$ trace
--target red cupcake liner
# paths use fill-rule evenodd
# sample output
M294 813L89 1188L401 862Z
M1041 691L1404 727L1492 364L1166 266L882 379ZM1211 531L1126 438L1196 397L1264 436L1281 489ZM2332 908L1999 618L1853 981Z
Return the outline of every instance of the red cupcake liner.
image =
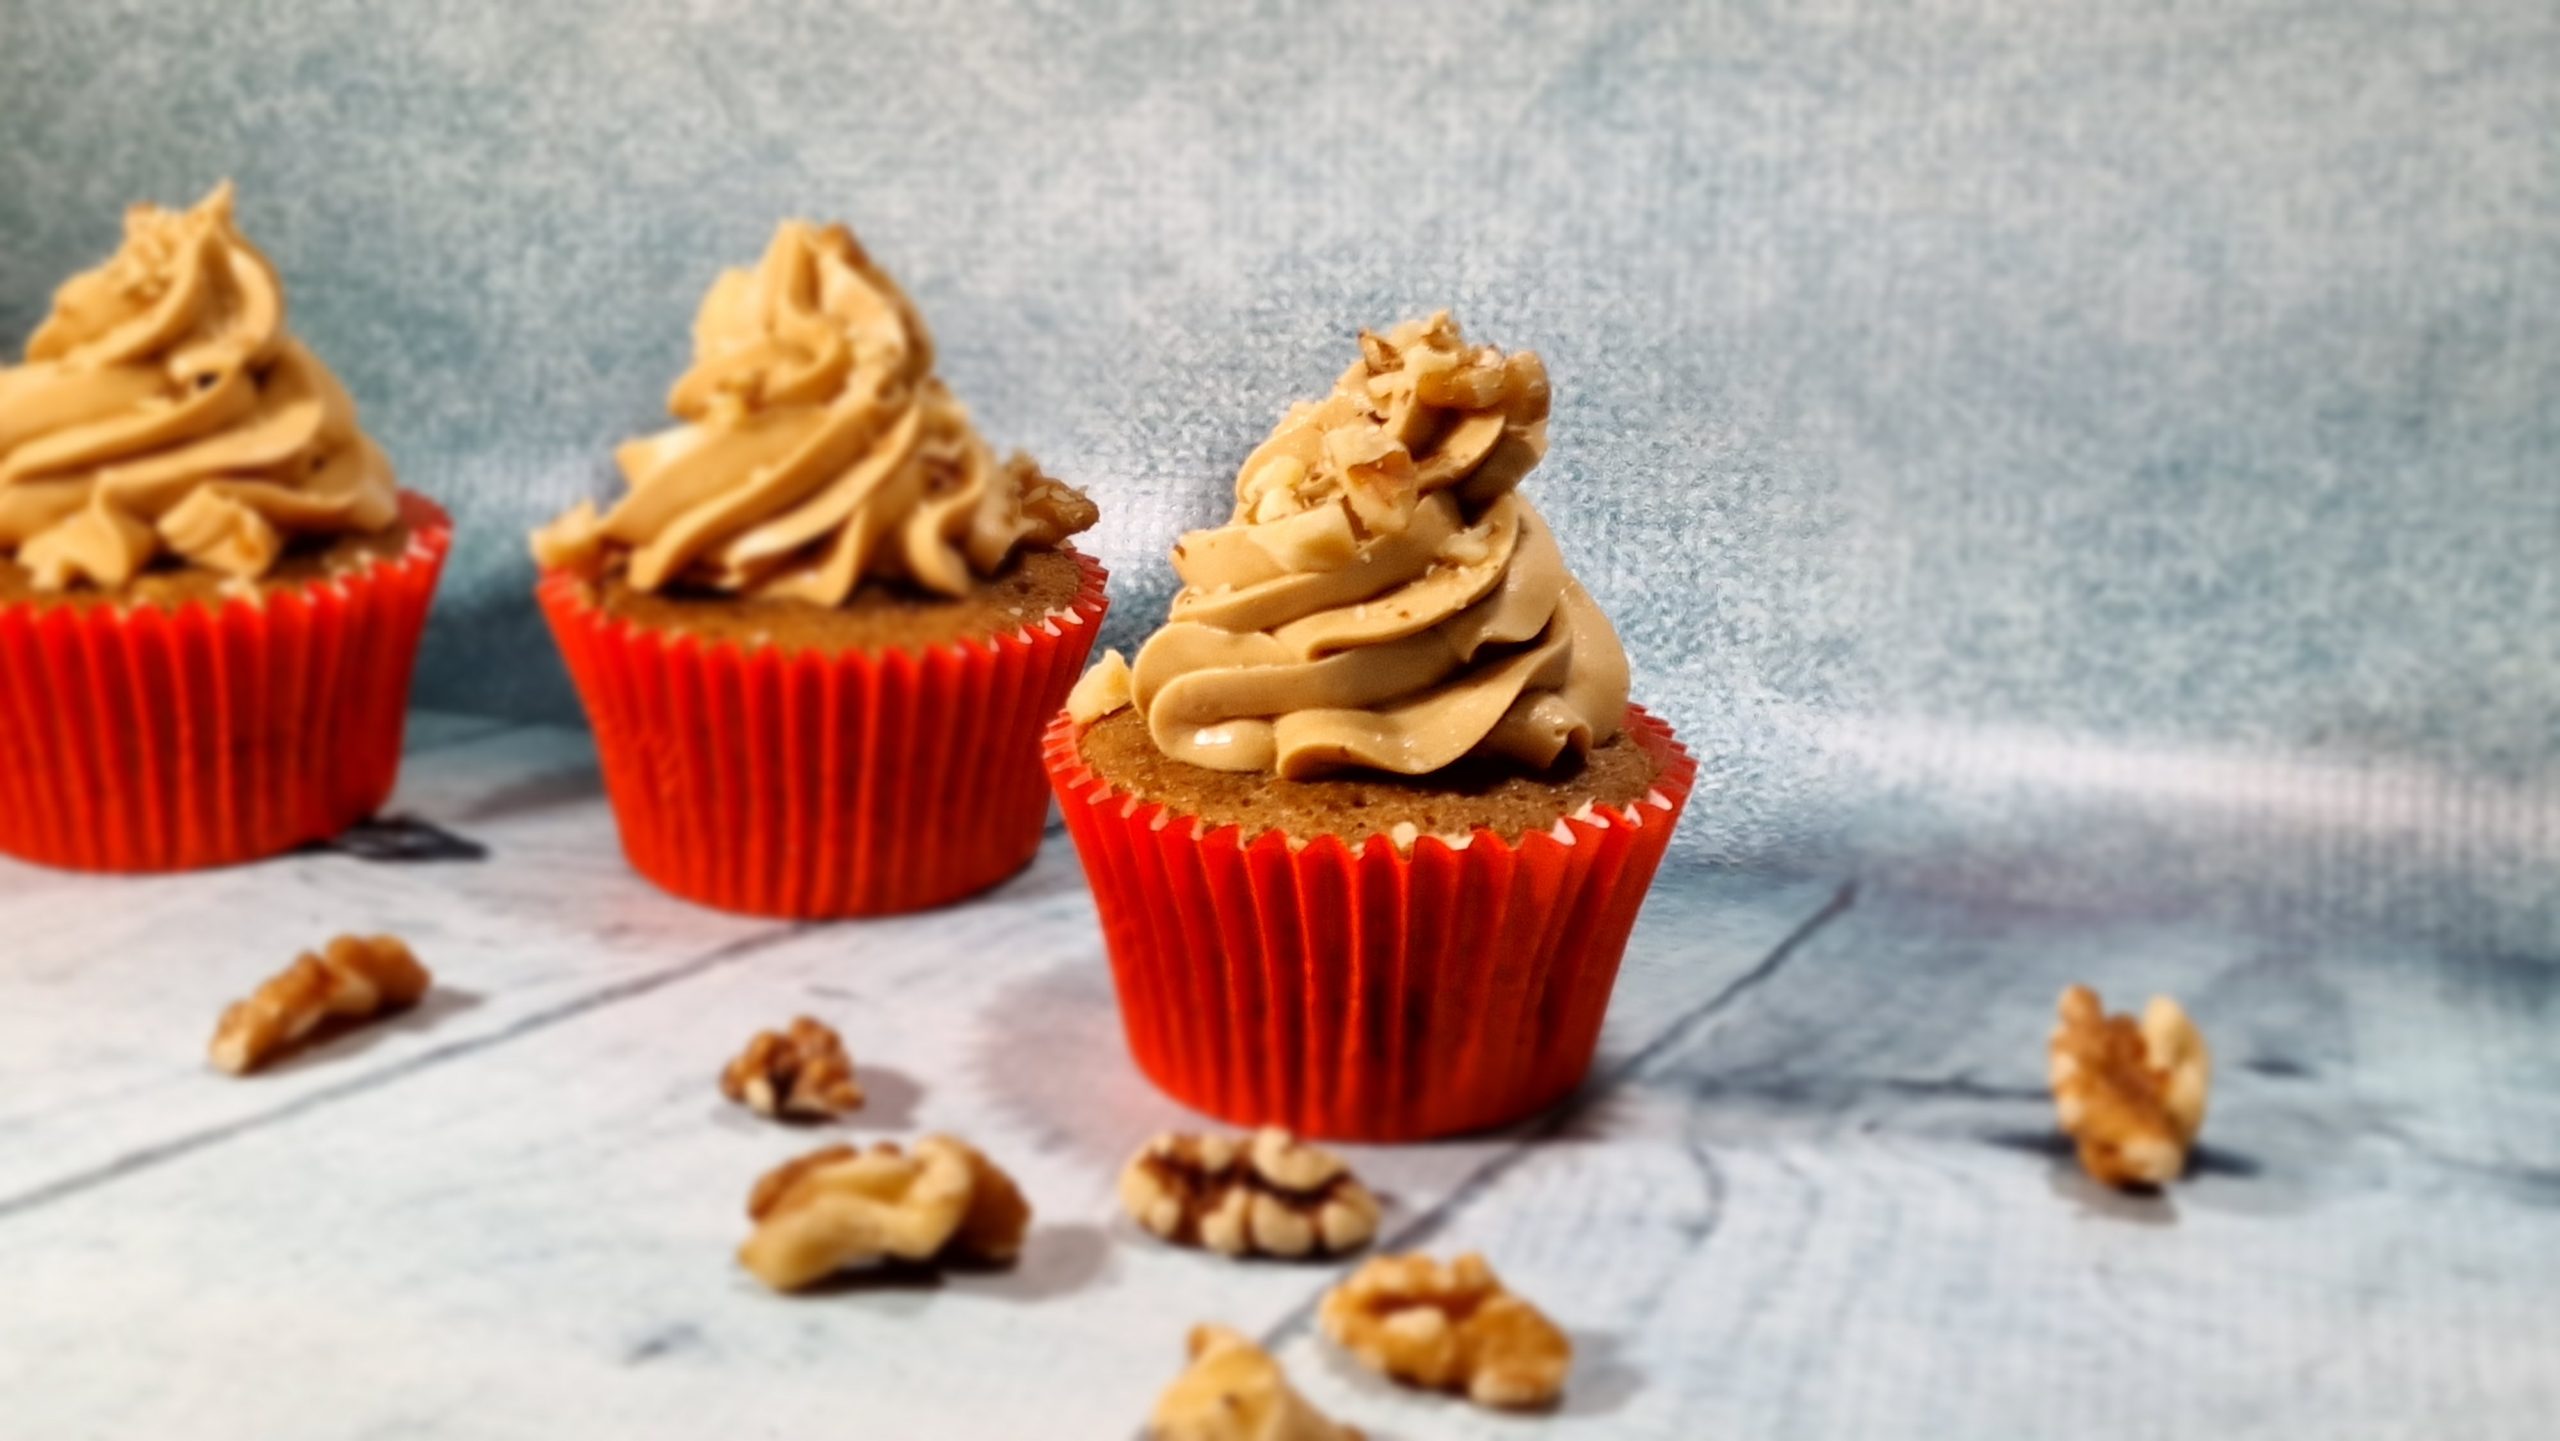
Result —
M1298 844L1276 830L1251 838L1116 791L1083 761L1073 719L1058 715L1045 735L1042 755L1095 894L1129 1045L1144 1073L1175 1099L1238 1126L1283 1125L1304 1136L1373 1141L1418 1139L1498 1126L1535 1112L1571 1092L1588 1070L1628 936L1695 778L1696 765L1662 722L1630 706L1625 727L1661 764L1651 793L1626 808L1596 808L1513 843L1484 828L1458 846L1426 835L1405 852L1380 835L1355 848L1332 836Z
M21 601L0 607L0 853L61 868L113 873L182 870L250 861L336 834L380 807L396 783L416 651L451 535L450 519L433 501L403 492L400 507L413 532L406 552L365 569L279 593L168 608Z
M1048 801L1037 750L1041 723L1060 707L1082 668L1106 608L1104 567L1076 553L1082 584L1068 611L1008 635L910 650L829 653L709 642L678 632L648 629L600 611L581 577L557 570L543 576L537 592L590 719L624 850L635 870L675 895L721 909L768 917L815 919L899 913L940 905L991 887L1026 866L1040 846Z

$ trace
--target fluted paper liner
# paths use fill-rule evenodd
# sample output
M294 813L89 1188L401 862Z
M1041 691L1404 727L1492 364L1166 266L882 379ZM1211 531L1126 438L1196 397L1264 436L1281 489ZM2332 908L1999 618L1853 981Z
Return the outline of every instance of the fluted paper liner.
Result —
M1625 808L1595 808L1514 842L1481 828L1459 846L1426 835L1405 852L1381 835L1354 847L1332 836L1297 844L1276 830L1251 838L1119 793L1084 763L1071 717L1054 718L1042 754L1095 894L1129 1045L1143 1071L1175 1099L1235 1125L1283 1125L1303 1135L1346 1140L1407 1140L1501 1126L1566 1096L1587 1072L1631 927L1694 781L1695 764L1662 722L1630 706L1626 730L1662 763L1650 794Z
M630 864L663 889L706 906L762 916L815 919L887 914L938 906L990 887L1026 866L1040 845L1048 802L1038 752L1041 724L1060 707L1081 670L1106 607L1104 568L1075 553L1083 584L1068 610L1009 634L908 650L824 652L706 641L677 631L645 628L597 609L580 577L548 572L537 591L595 732L609 798Z
M380 807L396 782L416 650L450 539L450 520L434 503L404 492L400 503L413 535L402 555L292 590L163 608L23 600L0 607L0 852L48 865L89 871L144 872L199 868L253 860L336 834Z

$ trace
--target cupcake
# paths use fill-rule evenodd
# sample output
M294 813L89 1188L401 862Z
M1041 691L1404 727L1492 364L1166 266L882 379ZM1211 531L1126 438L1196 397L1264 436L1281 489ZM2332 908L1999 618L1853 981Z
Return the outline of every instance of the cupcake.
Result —
M1174 1097L1225 1120L1351 1140L1415 1138L1501 1125L1562 1097L1586 1073L1627 937L1695 774L1667 727L1628 703L1629 667L1610 623L1569 573L1545 521L1516 487L1544 455L1550 389L1538 357L1469 346L1446 314L1361 338L1361 356L1323 400L1296 405L1241 468L1231 522L1184 536L1172 554L1183 588L1132 666L1108 652L1046 731L1043 756L1097 900L1128 1039L1142 1069Z
M99 871L167 871L245 861L333 835L380 806L396 781L414 655L449 539L449 520L432 502L402 491L336 378L287 328L284 294L273 266L239 231L227 182L191 210L130 209L122 247L104 264L65 283L17 366L0 370L0 853L56 866Z
M699 308L693 361L668 398L677 424L616 451L628 492L604 512L586 502L533 536L541 601L592 723L624 849L637 870L676 895L732 911L797 919L883 914L944 904L992 885L1028 864L1046 819L1038 737L1083 665L1104 609L1104 570L1067 544L1097 519L1093 503L1018 454L1000 462L934 372L932 341L910 302L844 227L786 222L754 269L723 273Z

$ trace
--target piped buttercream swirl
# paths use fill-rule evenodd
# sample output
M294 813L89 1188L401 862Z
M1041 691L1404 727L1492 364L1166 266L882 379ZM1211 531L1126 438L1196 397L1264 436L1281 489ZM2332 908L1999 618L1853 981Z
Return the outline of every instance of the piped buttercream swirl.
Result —
M694 364L674 385L667 406L682 424L621 445L615 456L630 491L603 514L586 502L534 535L535 557L546 566L618 571L628 585L649 592L679 589L840 605L866 580L895 581L954 597L1001 568L1019 545L1054 546L1094 523L1092 503L1018 454L1000 463L933 370L933 342L908 298L870 259L847 229L795 221L782 224L756 268L724 272L703 301L694 328Z
M183 213L142 204L127 212L123 245L109 261L64 283L17 366L0 370L0 555L14 556L39 588L118 587L163 555L239 577L262 576L296 537L379 532L398 519L397 484L385 455L358 428L354 405L332 375L287 331L285 298L273 267L236 228L232 187L227 183Z
M1297 404L1240 469L1232 521L1182 537L1173 560L1183 584L1167 623L1141 648L1126 684L1159 749L1176 760L1227 771L1270 771L1292 780L1356 768L1421 776L1470 758L1498 759L1539 770L1615 737L1628 701L1628 666L1612 626L1569 573L1543 518L1515 488L1545 454L1550 385L1536 355L1469 346L1446 313L1361 338L1362 357L1322 400Z

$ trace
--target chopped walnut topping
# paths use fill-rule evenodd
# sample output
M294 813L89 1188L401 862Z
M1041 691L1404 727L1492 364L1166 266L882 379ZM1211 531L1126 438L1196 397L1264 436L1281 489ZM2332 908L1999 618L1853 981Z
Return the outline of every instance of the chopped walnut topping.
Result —
M2210 1055L2203 1038L2181 1007L2169 997L2153 997L2141 1018L2105 1014L2098 995L2085 986L2074 985L2061 994L2057 1025L2049 1040L2049 1075L2061 1128L2075 1140L2080 1163L2091 1176L2112 1186L2158 1186L2180 1177L2203 1120L2210 1077Z
M1468 1253L1445 1266L1424 1255L1373 1258L1325 1296L1318 1317L1323 1332L1366 1365L1408 1385L1463 1393L1480 1406L1525 1409L1550 1404L1561 1394L1573 1355L1569 1339L1544 1314L1503 1286L1480 1254Z
M1149 1419L1148 1441L1362 1441L1360 1432L1329 1420L1293 1388L1275 1360L1240 1334L1219 1325L1194 1326L1187 1341L1192 1364L1162 1395Z
M726 1096L770 1118L829 1120L862 1107L865 1098L842 1040L831 1027L804 1015L792 1021L787 1032L761 1031L724 1070L720 1086Z
M1118 1187L1125 1210L1149 1231L1180 1244L1199 1245L1229 1256L1256 1254L1294 1258L1342 1254L1366 1244L1375 1234L1382 1210L1377 1200L1333 1153L1298 1143L1283 1129L1266 1127L1249 1138L1166 1133L1150 1141L1125 1167Z
M742 1264L776 1290L798 1290L841 1270L891 1261L934 1264L1011 1262L1020 1252L1032 1209L1011 1178L970 1145L948 1136L928 1136L909 1153L886 1141L862 1151L848 1145L829 1146L786 1163L757 1181L748 1208L757 1228L738 1252Z
M1132 672L1124 655L1117 648L1105 650L1102 655L1078 680L1068 695L1065 708L1078 725L1089 725L1132 704Z
M1489 346L1470 347L1446 311L1389 331L1360 333L1361 358L1322 400L1297 403L1238 471L1236 520L1263 528L1314 515L1290 536L1291 549L1331 557L1347 541L1401 534L1408 528L1422 496L1459 484L1474 498L1485 501L1509 489L1543 453L1551 390L1543 367L1534 354L1507 355ZM1331 569L1350 562L1344 553L1313 568Z
M430 987L432 976L397 938L339 936L318 953L305 952L291 965L262 984L250 997L226 1008L209 1048L213 1065L236 1075L256 1070L329 1020L354 1023L407 1009L417 1004Z
M535 530L530 540L536 563L547 570L570 570L591 575L599 569L606 539L603 521L593 501L585 499L553 521Z
M1091 528L1099 520L1099 508L1084 493L1045 473L1024 453L1016 451L1005 462L1005 471L1017 487L1018 511L1029 523L1030 536L1036 544L1062 545L1068 537Z

